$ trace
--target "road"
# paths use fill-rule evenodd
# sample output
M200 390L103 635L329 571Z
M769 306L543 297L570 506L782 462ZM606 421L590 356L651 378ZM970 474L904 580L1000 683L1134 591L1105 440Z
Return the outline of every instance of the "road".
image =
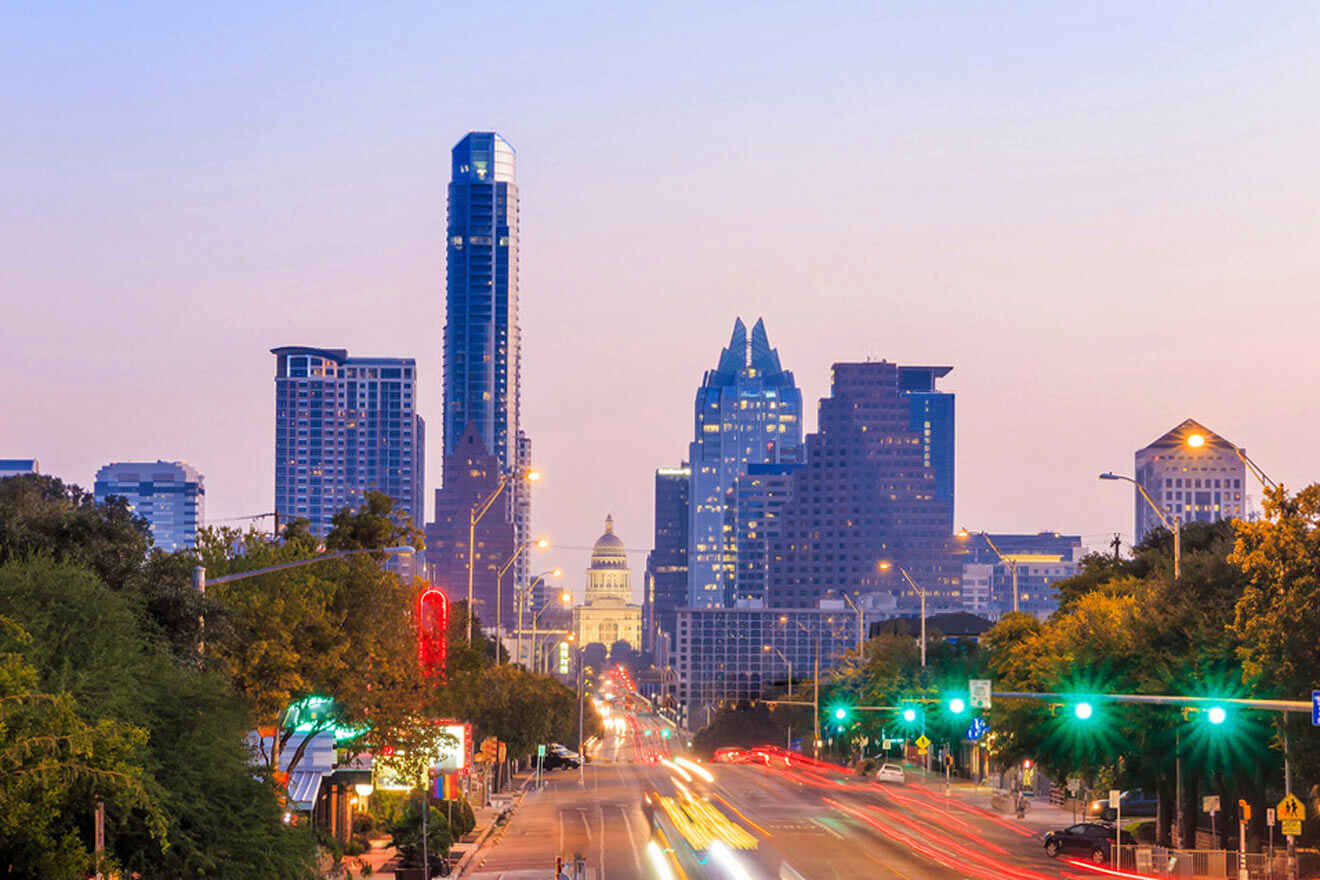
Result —
M664 723L652 716L621 715L622 732L605 737L583 772L564 770L549 774L544 789L528 794L509 825L468 876L477 880L538 880L551 877L555 856L583 858L587 880L730 878L734 880L842 880L861 877L906 880L1046 880L1102 876L1043 855L1038 830L943 793L943 784L881 785L824 768L718 764L699 768L714 777L711 782L685 762L679 737L663 738ZM716 824L731 828L729 840L746 838L746 849L693 851L664 810L647 811L645 796L715 811Z

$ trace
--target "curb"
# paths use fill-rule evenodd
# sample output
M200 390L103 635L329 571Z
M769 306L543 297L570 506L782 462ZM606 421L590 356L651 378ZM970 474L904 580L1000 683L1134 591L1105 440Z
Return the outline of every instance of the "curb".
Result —
M499 818L512 815L520 804L522 799L535 777L531 776L525 781L519 790L517 800L508 807L504 812L497 815L481 832L451 871L449 877L454 878L461 878L468 869L476 856L482 849L486 841L497 826Z

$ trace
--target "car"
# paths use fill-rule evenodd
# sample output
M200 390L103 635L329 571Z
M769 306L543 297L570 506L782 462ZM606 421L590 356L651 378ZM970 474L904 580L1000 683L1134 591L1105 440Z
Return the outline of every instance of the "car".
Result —
M738 763L742 761L745 754L745 750L737 747L721 747L714 751L712 760L716 763Z
M1117 831L1112 825L1092 822L1084 822L1061 829L1049 832L1044 835L1044 848L1046 853L1053 857L1064 855L1079 855L1085 857L1098 864L1107 862L1111 856L1111 851ZM1122 832L1122 843L1126 846L1135 842L1134 838L1128 832Z
M577 769L581 763L579 757L574 753L556 744L551 744L542 760L542 768L547 771L558 769Z
M889 763L883 763L873 776L877 782L881 782L905 784L905 773L903 767L897 764Z
M1121 813L1123 817L1152 817L1158 814L1158 797L1139 789L1123 792L1121 796ZM1093 819L1097 818L1107 822L1114 822L1118 817L1119 811L1109 805L1108 797L1092 800L1088 805L1085 812L1086 818Z

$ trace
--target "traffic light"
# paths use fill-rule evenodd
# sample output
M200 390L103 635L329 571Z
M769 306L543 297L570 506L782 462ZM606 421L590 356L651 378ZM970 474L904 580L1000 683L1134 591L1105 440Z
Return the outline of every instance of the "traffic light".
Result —
M841 723L848 720L850 712L846 706L838 706L832 712L833 716L836 721Z
M1073 705L1073 714L1076 719L1082 721L1088 721L1093 717L1094 711L1092 704L1086 701L1081 701Z
M1227 718L1227 711L1221 706L1216 706L1211 707L1206 713L1207 720L1210 724L1218 726L1223 724Z
M916 708L908 707L903 709L902 716L903 721L908 724L912 724L916 722L917 718L917 713Z
M962 698L954 697L948 701L947 706L948 710L952 715L961 716L966 710L966 703Z
M668 728L664 728L661 733L662 739L669 739L672 735L672 731Z

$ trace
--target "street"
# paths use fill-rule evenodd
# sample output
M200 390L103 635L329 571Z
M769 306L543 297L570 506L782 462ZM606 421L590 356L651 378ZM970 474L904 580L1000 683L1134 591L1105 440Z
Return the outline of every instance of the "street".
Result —
M821 767L780 767L749 764L702 765L715 780L711 783L684 761L678 737L664 738L660 720L625 714L625 733L607 735L580 778L576 769L550 773L541 792L529 792L508 826L468 876L483 880L550 877L557 854L568 863L580 855L588 880L685 877L774 878L835 878L874 877L916 880L955 878L1042 880L1064 876L1098 876L1082 864L1051 859L1043 853L1039 834L1050 821L1043 816L1026 822L979 807L956 794L945 798L943 780L911 780L905 785L882 785ZM716 824L731 823L730 837L746 835L748 847L696 853L661 810L648 822L646 795L694 804L688 812L716 809Z

